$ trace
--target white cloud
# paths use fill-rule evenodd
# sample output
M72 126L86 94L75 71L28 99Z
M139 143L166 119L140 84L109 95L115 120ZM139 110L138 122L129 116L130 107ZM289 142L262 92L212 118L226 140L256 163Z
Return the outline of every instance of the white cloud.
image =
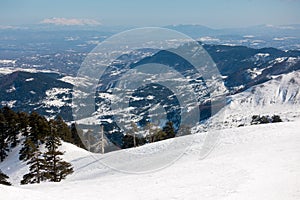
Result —
M21 27L13 26L4 26L0 25L0 29L21 29ZM22 27L24 29L27 27Z
M43 24L47 24L62 25L101 25L101 23L99 21L91 19L84 19L68 18L70 19L64 18L48 18L43 20L39 23Z

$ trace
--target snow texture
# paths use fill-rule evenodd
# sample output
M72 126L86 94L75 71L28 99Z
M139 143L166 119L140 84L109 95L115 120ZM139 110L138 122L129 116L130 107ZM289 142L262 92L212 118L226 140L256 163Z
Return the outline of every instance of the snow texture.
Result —
M200 159L201 146L203 134L199 134L177 138L176 148L180 149L188 137L193 137L194 142L181 158L171 165L161 170L151 173L133 174L123 173L112 169L102 164L101 159L115 159L119 166L128 166L144 160L134 160L127 152L145 154L169 144L170 140L151 144L133 149L108 153L103 155L99 154L92 154L67 143L63 143L62 150L66 152L65 159L71 162L75 169L75 173L69 176L62 183L46 183L30 185L18 185L23 174L27 172L27 166L18 160L18 155L19 148L14 149L0 166L3 171L10 176L10 180L15 186L9 187L0 185L1 199L9 200L26 199L36 200L45 199L143 199L237 199L247 200L252 199L293 200L300 199L300 136L299 132L300 126L300 120L293 122L288 122L273 124L251 126L217 131L219 139L213 151L204 159ZM158 157L157 163L166 158Z

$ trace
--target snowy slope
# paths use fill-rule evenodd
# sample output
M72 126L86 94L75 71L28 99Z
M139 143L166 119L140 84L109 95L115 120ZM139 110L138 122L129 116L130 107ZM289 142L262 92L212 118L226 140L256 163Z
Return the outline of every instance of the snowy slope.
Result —
M0 186L1 196L4 200L29 199L33 200L48 199L156 199L249 199L295 200L300 199L300 130L300 120L294 122L288 122L235 128L209 133L219 135L219 139L214 149L205 159L201 159L200 154L203 135L199 134L172 139L178 141L174 143L177 149L181 149L188 138L193 137L194 142L181 158L168 167L154 172L141 174L125 173L111 169L102 164L101 159L114 159L119 167L127 167L138 163L142 163L143 159L135 159L133 155L137 153L145 155L168 144L172 140L159 142L129 150L125 150L108 153L104 155L91 154L72 145L64 143L62 149L66 151L65 158L73 163L76 172L61 183L46 183L22 186L17 184L18 177L26 167L18 162L13 151L4 164L0 163L0 168L11 177L11 181L16 185L12 187ZM157 161L164 159L158 156Z
M204 126L210 125L208 126L217 128L231 127L236 127L240 125L249 125L251 121L251 117L254 115L267 115L271 116L275 114L279 115L285 121L292 121L300 116L300 71L295 71L290 73L272 77L272 80L266 82L258 85L256 85L243 92L230 96L230 102L215 116L210 119Z

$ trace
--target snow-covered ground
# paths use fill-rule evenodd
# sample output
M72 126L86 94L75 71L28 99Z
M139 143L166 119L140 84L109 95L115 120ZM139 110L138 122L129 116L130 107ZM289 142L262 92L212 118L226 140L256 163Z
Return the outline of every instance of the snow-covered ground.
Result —
M250 125L251 119L253 115L279 115L283 121L292 121L300 117L300 71L295 71L290 73L281 75L275 76L271 80L261 84L256 85L240 93L230 96L230 102L218 113L207 121L202 128L208 126L217 129L221 129L225 128Z
M0 163L0 169L9 176L14 186L10 187L0 185L1 199L9 200L23 199L37 200L44 199L166 199L244 199L300 200L300 93L299 89L300 81L300 71L274 77L269 81L252 87L241 93L231 96L231 101L216 115L207 121L208 132L201 132L201 126L194 128L193 133L200 131L200 133L145 145L141 147L102 154L93 154L67 143L63 143L62 150L66 152L65 159L71 162L74 167L75 172L60 183L45 183L30 185L19 185L22 176L28 172L28 166L18 160L19 147L12 151L4 162ZM281 123L250 126L251 115L269 115L278 114L285 122ZM55 88L46 92L49 102L57 103L56 95L66 91ZM213 142L207 147L213 147L207 151L202 147L206 136L212 136ZM85 119L95 121L97 116ZM73 82L69 77L65 81ZM246 126L237 128L240 124Z
M18 182L28 167L18 161L17 149L10 153L6 161L0 164L0 168L11 177L10 181L15 185L10 187L0 185L1 199L9 200L26 199L34 200L49 199L98 199L203 199L240 199L245 200L249 199L296 200L300 199L300 119L293 121L273 124L258 125L214 131L207 133L219 135L214 148L208 156L204 158L200 157L202 146L203 134L199 134L175 138L172 144L179 150L185 147L184 143L192 137L194 142L185 152L183 156L168 167L153 172L143 173L126 173L115 170L101 164L104 159L115 161L115 166L123 169L139 163L143 165L145 160L131 156L137 154L147 156L151 150L159 149L169 144L172 140L155 143L129 150L123 150L102 155L91 154L70 144L64 143L62 149L66 151L65 159L71 162L75 169L75 173L67 177L67 179L59 183L46 183L20 186ZM160 157L158 153L157 162L163 161L164 157ZM154 166L158 163L148 163Z
M21 71L33 73L41 72L48 73L55 73L55 71L49 70L44 70L33 68L25 68L9 67L0 67L0 75L5 75L10 74L17 71ZM0 63L1 65L1 61L0 59Z

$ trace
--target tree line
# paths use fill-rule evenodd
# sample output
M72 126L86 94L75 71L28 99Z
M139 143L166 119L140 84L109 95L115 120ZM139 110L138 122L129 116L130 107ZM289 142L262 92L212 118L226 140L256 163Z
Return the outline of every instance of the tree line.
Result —
M127 132L123 138L123 143L122 148L130 148L144 145L144 144L156 142L168 139L173 138L176 136L174 135L180 136L187 135L191 134L190 127L189 127L185 125L181 125L180 129L176 132L173 122L169 121L161 128L160 128L151 123L147 123L145 127L143 128L138 127L136 123L132 122L131 123L131 127Z
M58 150L61 144L61 140L75 144L80 147L84 147L77 133L75 125L73 123L70 128L59 115L54 119L49 120L35 112L28 114L24 112L16 112L6 106L0 109L0 162L3 162L13 148L20 144L21 148L19 154L19 160L26 163L29 169L28 173L24 175L21 184L26 184L39 183L43 181L59 182L69 174L73 173L73 168L70 163L65 161L60 157L65 153ZM0 184L10 185L7 175L3 173L0 168Z
M251 125L261 124L274 123L282 122L282 120L279 115L273 115L272 117L268 115L264 115L262 116L258 115L254 115L252 116Z
M98 144L97 141L93 141L93 134L88 132L84 134L74 123L68 126L60 116L48 120L44 117L35 112L28 113L22 112L16 112L6 106L0 109L0 162L4 161L12 149L19 145L21 146L19 153L19 160L26 163L30 172L24 175L20 183L25 184L39 183L44 181L59 182L69 174L73 173L73 167L67 162L61 159L63 152L59 151L59 147L61 144L61 140L67 142L71 143L79 147L86 149L86 147L79 136L80 135L85 139L92 140L88 142ZM173 123L170 121L160 128L148 122L145 127L140 127L135 123L131 121L131 127L125 134L122 140L122 144L121 148L130 148L175 137L175 135L186 135L191 134L189 127L182 125L179 130L175 130ZM0 170L0 184L9 185L8 176Z

